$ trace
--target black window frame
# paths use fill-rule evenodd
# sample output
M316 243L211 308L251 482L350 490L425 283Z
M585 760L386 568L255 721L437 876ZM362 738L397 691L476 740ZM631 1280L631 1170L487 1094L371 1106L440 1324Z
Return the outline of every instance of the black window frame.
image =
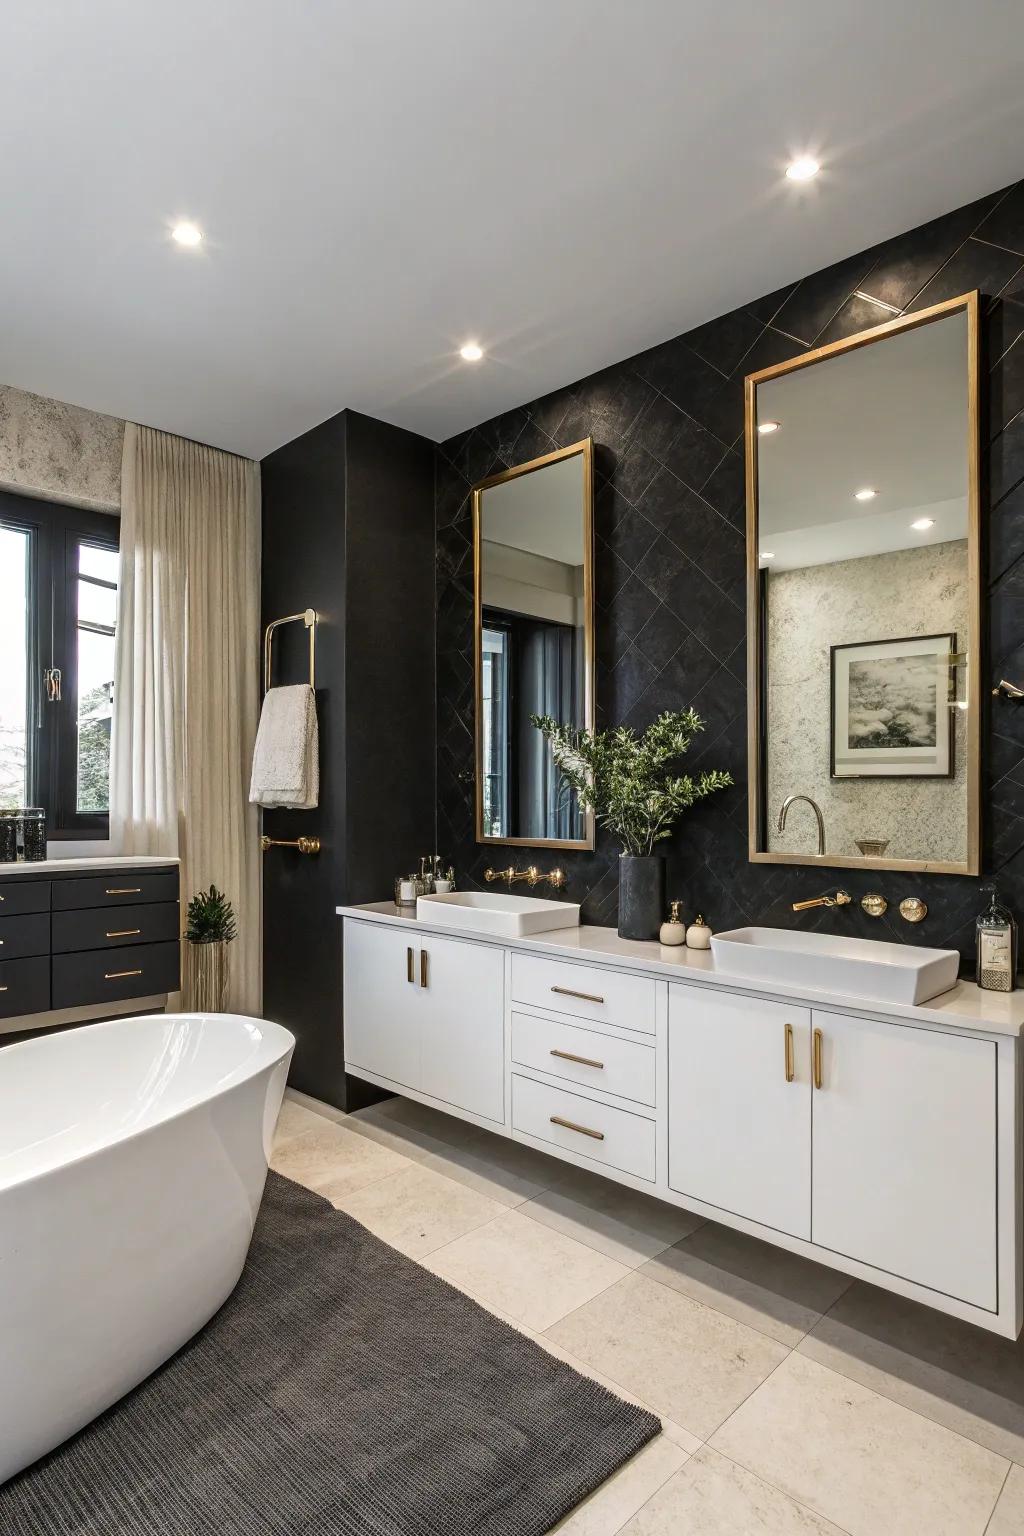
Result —
M28 746L26 772L28 803L47 809L47 840L101 840L109 838L109 812L78 812L77 803L78 723L78 546L83 543L114 550L119 549L120 516L0 491L0 523L29 532L29 628L27 650ZM47 668L61 669L60 700L51 702L47 697L45 675Z

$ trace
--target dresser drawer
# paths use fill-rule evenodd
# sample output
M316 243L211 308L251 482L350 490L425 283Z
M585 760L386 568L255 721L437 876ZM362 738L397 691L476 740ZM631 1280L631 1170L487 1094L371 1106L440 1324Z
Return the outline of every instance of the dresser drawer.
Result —
M48 955L50 948L50 916L47 912L0 918L0 961L17 959L30 956Z
M175 901L137 906L119 905L115 912L102 909L83 909L55 912L52 918L52 947L54 954L171 941L179 938L179 907Z
M50 907L50 880L33 880L22 876L7 880L0 879L0 917L29 913L49 912Z
M52 906L54 911L84 908L97 908L154 902L172 902L178 899L179 870L175 867L150 873L143 873L137 870L114 870L96 877L70 878L53 881Z
M512 1058L515 1063L650 1106L655 1105L655 1051L652 1045L597 1032L580 1025L514 1012L512 1016Z
M512 957L512 1000L519 1002L651 1034L655 1032L656 980L597 967L566 963L537 956L514 953Z
M0 962L0 1019L45 1011L50 1007L50 962L46 956Z
M586 1158L652 1182L655 1178L656 1148L656 1127L654 1121L518 1075L512 1075L512 1120L514 1129Z
M52 1007L56 1009L159 994L177 990L179 985L180 945L176 942L121 947L103 951L91 951L54 955L52 962Z

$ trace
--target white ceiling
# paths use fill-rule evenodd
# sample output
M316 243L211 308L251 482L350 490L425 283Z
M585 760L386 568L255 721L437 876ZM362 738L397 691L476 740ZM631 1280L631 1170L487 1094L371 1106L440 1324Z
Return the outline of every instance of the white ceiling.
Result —
M90 0L4 0L0 111L0 381L260 456L347 405L439 439L1016 179L1022 173L1024 28L1017 0L867 0L843 8L809 0L556 0L303 0ZM788 157L807 148L823 159L823 176L802 189L781 178ZM196 253L170 244L168 225L194 218L209 237ZM454 354L469 336L486 346L486 361L469 367Z

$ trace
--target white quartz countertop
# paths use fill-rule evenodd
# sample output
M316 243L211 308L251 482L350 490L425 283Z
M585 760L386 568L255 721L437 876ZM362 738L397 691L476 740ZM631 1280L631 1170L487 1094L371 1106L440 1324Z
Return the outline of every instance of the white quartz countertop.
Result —
M483 934L476 930L432 923L386 902L336 907L337 914L433 933L445 938L453 936L577 961L601 963L673 980L726 986L736 990L776 996L842 1011L879 1017L903 1019L919 1024L932 1023L989 1034L1018 1036L1024 1032L1024 989L1008 994L982 990L973 982L960 981L949 991L922 1005L909 1005L855 998L851 995L786 984L784 989L772 980L759 981L727 971L706 951L621 939L614 928L587 925L557 929L521 938Z
M35 875L73 871L79 872L115 868L138 868L175 867L180 863L177 858L166 856L143 855L97 856L62 858L48 858L44 860L13 863L0 863L0 881L18 875Z

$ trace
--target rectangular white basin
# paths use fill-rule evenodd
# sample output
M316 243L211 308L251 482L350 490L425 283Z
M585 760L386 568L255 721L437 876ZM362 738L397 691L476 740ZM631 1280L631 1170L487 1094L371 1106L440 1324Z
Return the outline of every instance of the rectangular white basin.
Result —
M579 926L580 904L489 892L457 891L448 893L420 896L417 900L417 917L434 923L509 937L520 937L555 929Z
M952 988L958 979L959 952L844 936L758 927L747 927L712 936L711 946L716 969L739 978L769 980L872 1000L910 1005L923 1003Z

